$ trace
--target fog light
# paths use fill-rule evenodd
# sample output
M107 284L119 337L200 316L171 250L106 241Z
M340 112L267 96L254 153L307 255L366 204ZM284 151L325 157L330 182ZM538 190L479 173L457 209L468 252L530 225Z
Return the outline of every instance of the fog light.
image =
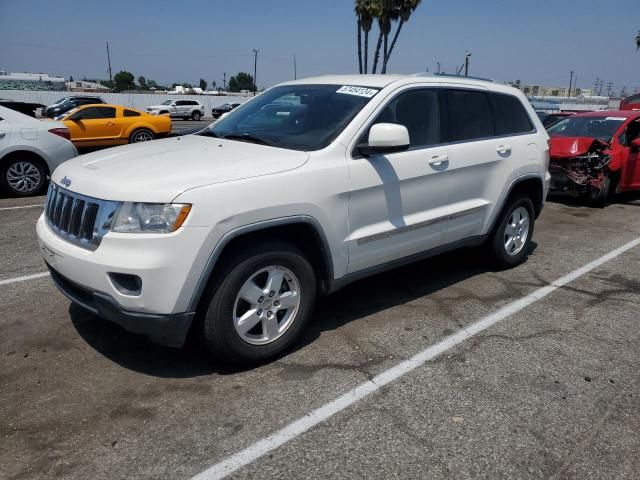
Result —
M138 296L141 294L142 286L142 279L136 275L126 274L121 273L109 272L108 275L113 285L121 294L131 296Z

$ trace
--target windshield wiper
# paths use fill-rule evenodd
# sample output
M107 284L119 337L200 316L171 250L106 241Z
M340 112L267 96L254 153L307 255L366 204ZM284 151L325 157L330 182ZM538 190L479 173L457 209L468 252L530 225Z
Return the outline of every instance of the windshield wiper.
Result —
M207 129L198 133L199 135L204 136L209 136L215 138L219 138L219 136L209 129Z
M232 134L224 135L223 138L230 140L235 140L249 142L269 146L271 146L271 143L259 137L253 135L249 133L243 133L241 134Z

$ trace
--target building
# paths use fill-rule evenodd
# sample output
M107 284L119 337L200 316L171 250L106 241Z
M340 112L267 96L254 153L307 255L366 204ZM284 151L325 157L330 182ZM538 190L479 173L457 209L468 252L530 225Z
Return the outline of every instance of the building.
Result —
M0 71L0 90L43 90L66 91L66 80L62 77L54 77L44 73L13 73L4 71Z
M66 82L66 90L73 92L82 92L103 93L107 93L112 91L109 88L96 82L84 81L72 81Z
M524 84L519 79L514 82L507 82L507 85L511 86L520 90L527 96L544 97L569 97L568 87L554 87L532 84ZM589 97L593 95L593 91L590 89L585 89L577 87L571 90L571 97L582 96Z

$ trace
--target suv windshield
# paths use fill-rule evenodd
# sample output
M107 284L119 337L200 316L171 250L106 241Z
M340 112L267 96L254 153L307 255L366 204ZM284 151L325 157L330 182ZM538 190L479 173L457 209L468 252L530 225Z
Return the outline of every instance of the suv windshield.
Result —
M162 105L169 105L171 104L173 100L167 100L163 102L162 101Z
M322 149L327 146L349 123L379 90L374 88L333 85L286 85L273 88L261 94L253 100L233 110L227 116L200 134L210 136L264 144L276 147L305 151Z
M549 128L548 132L551 137L587 137L596 138L606 143L610 142L614 134L626 119L621 117L610 117L595 116L591 117L573 117L562 120Z

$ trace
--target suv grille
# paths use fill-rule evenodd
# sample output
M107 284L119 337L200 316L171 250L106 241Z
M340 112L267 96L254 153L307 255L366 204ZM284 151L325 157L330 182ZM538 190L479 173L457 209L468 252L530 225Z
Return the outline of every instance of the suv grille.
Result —
M60 237L83 248L94 250L98 247L104 234L108 232L111 220L118 207L118 202L105 201L77 194L50 182L45 208L45 218L50 228Z

